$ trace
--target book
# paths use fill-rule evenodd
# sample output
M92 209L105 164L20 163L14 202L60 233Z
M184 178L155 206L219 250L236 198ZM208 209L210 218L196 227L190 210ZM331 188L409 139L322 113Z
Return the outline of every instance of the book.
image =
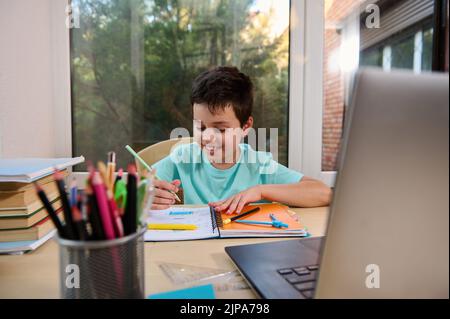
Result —
M84 162L84 157L80 156L75 158L22 158L0 159L0 182L5 182L30 183L52 174L55 168L62 170L74 165Z
M17 216L4 216L0 215L0 230L8 229L27 228L32 226L39 222L48 216L46 209L41 205L41 207L27 215ZM51 203L55 211L61 208L62 206L61 202L58 198Z
M26 217L36 211L43 206L41 201L37 200L28 205L20 207L14 207L0 208L0 218L3 217ZM47 196L50 202L51 202L58 198L59 197L59 193L58 192L54 192L50 194L47 194Z
M7 208L11 209L12 208L25 207L35 202L41 202L34 188L30 188L23 191L0 191L0 208ZM55 182L50 182L42 185L41 186L45 192L45 193L49 194L53 194L58 192L57 186Z
M275 203L248 205L244 212L256 207L261 209L257 212L241 217L240 220L264 221L271 222L270 215L271 213L280 221L288 225L288 228L276 228L269 225L258 225L242 224L235 221L224 225L220 222L236 215L219 214L211 207L207 206L195 208L181 207L174 207L164 210L152 210L148 212L147 224L184 224L195 225L197 229L191 230L160 230L152 229L145 232L144 239L147 241L165 241L188 240L215 238L250 237L307 237L308 233L305 227L291 215L287 206Z
M14 191L18 192L23 191L30 189L34 189L33 185L32 183L16 182L0 182L0 192L3 191ZM50 182L53 182L54 180L52 175L49 175L35 181L41 185L42 185L46 184ZM65 177L66 177L70 174L66 168L65 170L61 171L61 174Z
M39 239L38 240L24 241L4 242L0 242L0 254L18 254L23 253L37 249L39 247L54 236L58 232L54 229L49 231L46 235Z
M55 228L53 223L49 216L48 216L42 220L35 225L31 227L25 228L12 229L4 230L0 230L0 242L23 241L30 241L37 240L41 238L46 235L49 231ZM62 222L63 218L62 208L57 213L58 217Z

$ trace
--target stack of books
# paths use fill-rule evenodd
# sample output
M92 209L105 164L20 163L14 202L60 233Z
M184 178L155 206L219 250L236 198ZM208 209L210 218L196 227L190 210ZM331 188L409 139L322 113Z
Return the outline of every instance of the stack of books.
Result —
M55 234L55 228L36 192L32 182L39 184L46 193L52 205L60 218L63 219L60 197L56 184L51 175L55 167L63 170L64 177L68 175L67 168L85 160L82 156L78 158L50 159L0 159L0 253L18 253L36 249Z

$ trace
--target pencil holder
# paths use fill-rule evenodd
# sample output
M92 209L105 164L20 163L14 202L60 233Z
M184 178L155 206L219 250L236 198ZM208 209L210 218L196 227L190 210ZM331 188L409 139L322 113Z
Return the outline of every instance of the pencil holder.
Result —
M58 241L60 249L60 283L61 297L67 299L140 299L145 298L144 279L144 235L146 228L142 227L135 233L128 236L112 240L90 241L79 241L69 240L58 237Z

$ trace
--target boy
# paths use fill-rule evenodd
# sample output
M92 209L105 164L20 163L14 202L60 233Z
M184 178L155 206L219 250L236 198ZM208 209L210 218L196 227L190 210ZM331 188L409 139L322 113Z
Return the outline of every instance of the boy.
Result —
M158 175L163 180L155 181L156 190L152 209L165 209L175 203L174 195L169 191L177 192L182 184L186 204L210 204L217 210L229 213L240 213L246 204L263 200L280 202L292 206L307 207L324 206L330 203L331 189L321 182L304 176L300 173L287 168L273 160L270 153L254 151L248 144L240 144L241 140L248 135L253 125L252 109L253 105L253 86L250 78L234 67L217 67L199 75L193 82L191 97L194 120L194 143L176 147L171 154L154 165Z

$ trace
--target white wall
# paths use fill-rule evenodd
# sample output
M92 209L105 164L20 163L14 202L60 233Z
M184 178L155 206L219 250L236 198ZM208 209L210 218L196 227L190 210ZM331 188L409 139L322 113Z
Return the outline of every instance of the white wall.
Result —
M70 137L64 136L71 130L66 127L70 124L70 113L66 111L70 106L69 39L68 35L69 31L65 26L65 12L66 2L62 0L0 0L0 157L41 157L70 156Z

